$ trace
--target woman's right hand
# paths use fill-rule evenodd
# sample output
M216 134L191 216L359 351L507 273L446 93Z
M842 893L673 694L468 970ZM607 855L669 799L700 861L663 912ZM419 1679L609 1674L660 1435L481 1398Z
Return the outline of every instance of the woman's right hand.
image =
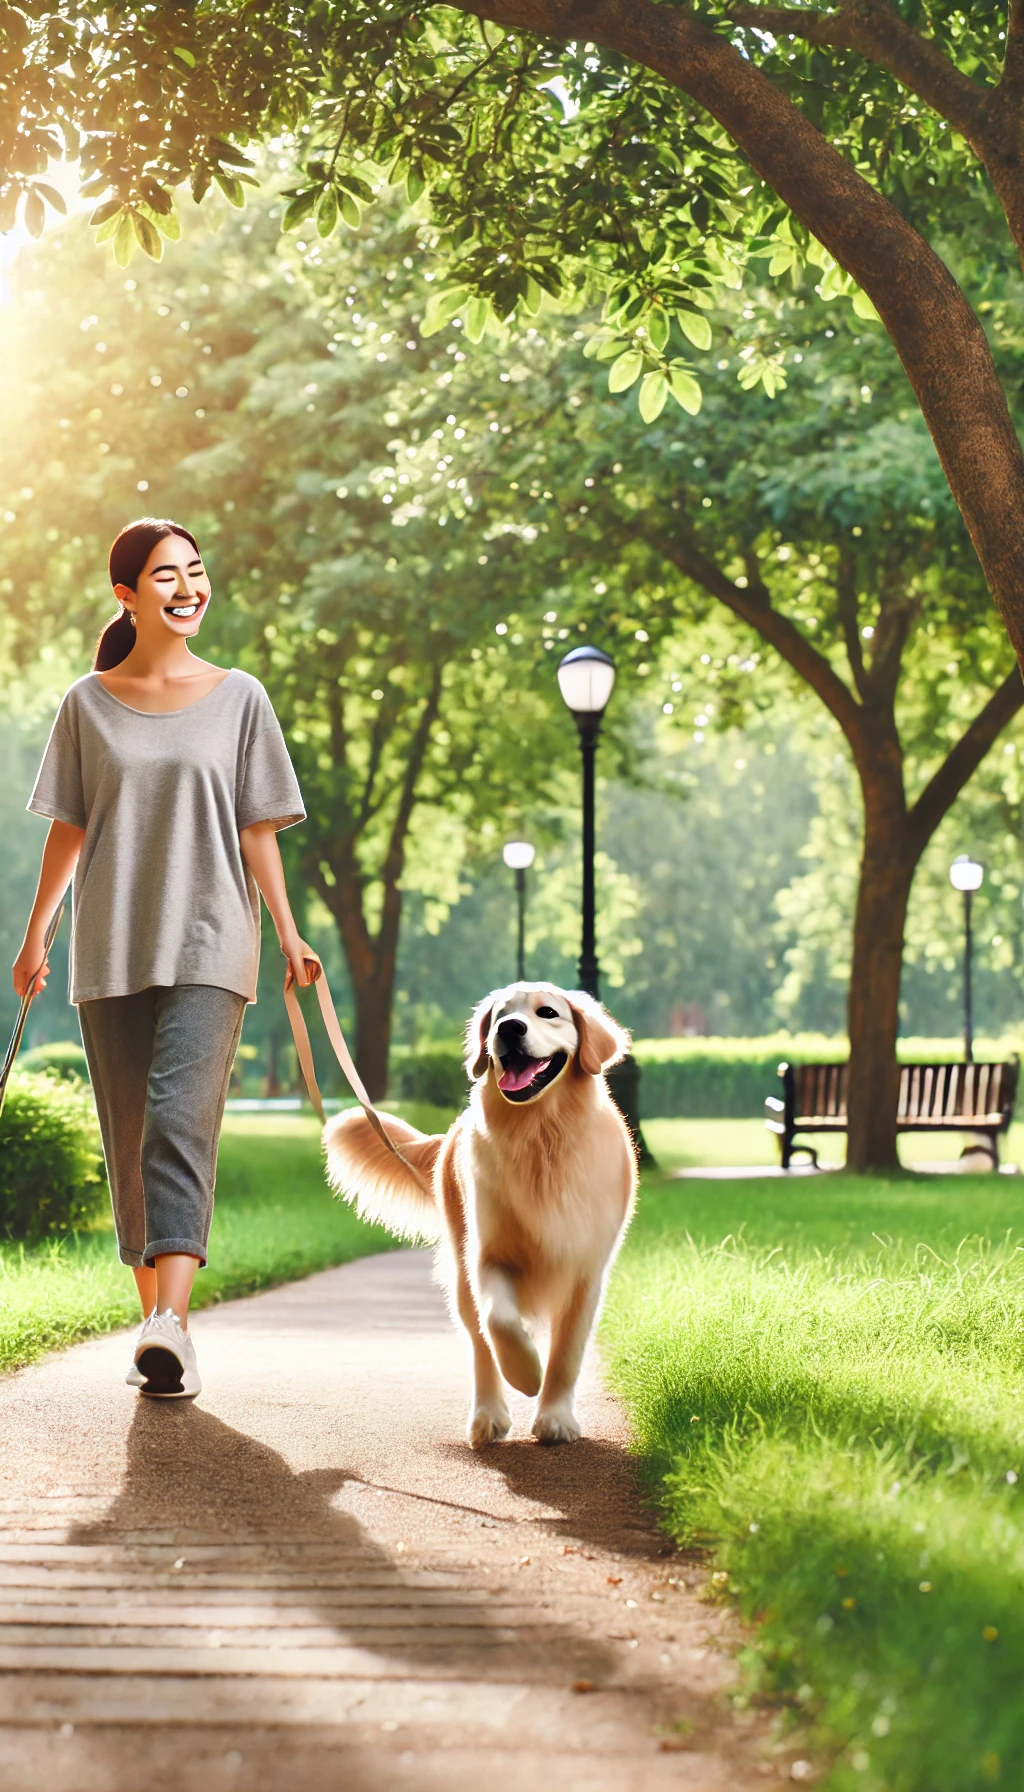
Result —
M45 987L50 968L45 953L45 930L30 925L23 944L13 967L12 979L15 994L22 1000L30 991L35 996Z

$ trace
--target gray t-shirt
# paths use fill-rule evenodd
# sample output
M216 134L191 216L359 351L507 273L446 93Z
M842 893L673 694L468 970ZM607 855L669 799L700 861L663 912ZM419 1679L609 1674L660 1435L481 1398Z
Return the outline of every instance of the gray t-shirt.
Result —
M259 947L259 894L242 856L238 830L264 820L285 827L305 819L301 794L272 705L260 682L235 668L199 701L171 713L143 713L123 703L92 673L74 683L60 705L28 809L86 830L74 879L70 998L73 1003L132 993L152 985L205 984L229 989L255 1002Z

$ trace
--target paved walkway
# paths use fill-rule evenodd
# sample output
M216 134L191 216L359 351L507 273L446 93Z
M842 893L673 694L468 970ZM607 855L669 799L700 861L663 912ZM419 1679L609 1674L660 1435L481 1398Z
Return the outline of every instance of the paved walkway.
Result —
M0 1787L13 1792L133 1792L150 1783L185 1792L441 1792L557 1792L656 1792L663 1787L742 1792L790 1773L763 1715L732 1714L726 1699L736 1635L729 1615L698 1598L707 1572L671 1555L637 1496L620 1413L591 1372L581 1404L590 1437L572 1448L544 1449L528 1440L527 1402L515 1399L513 1441L476 1456L462 1442L468 1382L465 1356L421 1252L370 1258L194 1319L205 1390L198 1404L147 1402L122 1385L129 1354L125 1335L85 1344L0 1382Z

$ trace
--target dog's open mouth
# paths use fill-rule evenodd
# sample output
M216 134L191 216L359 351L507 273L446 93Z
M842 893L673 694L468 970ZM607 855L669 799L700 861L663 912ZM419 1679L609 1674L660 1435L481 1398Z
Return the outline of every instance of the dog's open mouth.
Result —
M535 1097L559 1076L567 1061L567 1054L559 1051L548 1058L536 1059L515 1050L499 1060L498 1087L505 1098L513 1102L525 1102Z

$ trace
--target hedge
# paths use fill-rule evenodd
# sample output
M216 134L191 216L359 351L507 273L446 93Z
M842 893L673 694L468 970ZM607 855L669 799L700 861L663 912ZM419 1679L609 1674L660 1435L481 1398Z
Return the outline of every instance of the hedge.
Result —
M0 1237L32 1242L69 1232L94 1222L103 1206L106 1183L97 1122L89 1091L77 1083L45 1075L21 1072L11 1077L0 1125Z
M641 1067L640 1108L645 1117L762 1117L766 1097L778 1092L778 1066L781 1061L844 1060L848 1055L848 1039L812 1034L779 1034L761 1037L699 1037L637 1040L633 1052ZM466 1099L467 1084L459 1046L454 1044L395 1049L392 1062L392 1093L405 1099L427 1100L441 1107L460 1108ZM898 1042L900 1061L958 1061L963 1057L962 1041L955 1039L904 1038ZM975 1058L1005 1059L1021 1047L1019 1037L975 1040Z
M69 1080L77 1078L85 1082L90 1081L86 1055L80 1043L68 1041L48 1043L23 1051L18 1061L20 1070L26 1072L43 1073Z

